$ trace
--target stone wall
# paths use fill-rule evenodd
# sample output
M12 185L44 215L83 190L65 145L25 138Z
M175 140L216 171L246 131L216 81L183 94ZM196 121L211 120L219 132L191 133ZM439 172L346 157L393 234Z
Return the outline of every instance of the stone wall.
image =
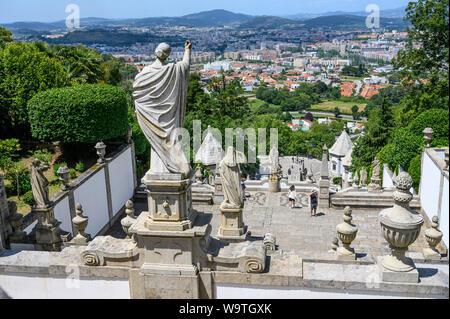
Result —
M421 170L422 174L419 192L423 215L429 222L434 216L438 216L440 220L440 230L444 233L443 240L448 250L449 244L449 172L444 170L445 165L444 156L444 149L425 149L422 156Z
M75 215L75 204L80 203L83 208L83 214L89 218L89 222L86 232L94 236L102 234L112 226L124 208L126 201L133 197L137 182L135 163L134 144L124 144L116 151L105 158L105 163L100 164L96 164L88 169L80 176L69 184L71 188L67 191L61 191L54 195L51 200L54 204L54 208L55 218L60 221L62 230L76 234L76 230L73 228L72 219ZM28 233L32 230L36 222L34 217L34 222L25 229Z
M0 172L0 248L5 246L5 241L8 236L10 233L10 228L8 223L7 218L9 214L8 205L5 186L4 183L4 178L2 174Z
M430 298L448 298L448 259L426 264L417 264L420 276L420 282L415 284L382 282L380 278L379 266L374 262L302 259L293 253L276 252L270 256L270 267L263 273L259 274L238 272L231 270L216 270L200 269L195 286L196 291L195 296L214 299L229 298L259 299L264 298ZM82 264L80 255L85 247L68 247L61 252L7 251L0 253L0 286L11 298L90 298L94 299L111 298L142 298L139 292L139 285L143 284L139 279L139 262L104 266L87 266ZM166 284L162 275L161 285Z

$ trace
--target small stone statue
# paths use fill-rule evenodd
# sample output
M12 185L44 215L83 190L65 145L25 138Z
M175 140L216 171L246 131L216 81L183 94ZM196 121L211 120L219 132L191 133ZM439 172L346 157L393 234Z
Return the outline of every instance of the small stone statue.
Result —
M372 179L379 179L380 177L380 161L376 158L375 158L372 164Z
M26 236L26 232L20 230L21 225L22 227L23 221L23 217L21 214L17 213L17 205L15 202L11 201L9 203L8 201L9 214L8 221L14 233L10 235L10 241L18 242L23 241L25 240Z
M243 189L241 185L241 177L239 165L237 160L237 156L236 151L232 146L230 146L225 157L220 164L220 173L224 195L224 200L222 204L221 203L221 208L230 208L234 209L238 208L242 208L244 204L243 197Z
M197 165L195 172L195 183L198 184L202 184L203 182L203 178L202 169L200 165Z
M209 185L214 186L215 184L215 178L213 173L210 169L209 171L208 180Z
M366 187L367 185L367 180L368 174L367 176L367 171L364 167L360 172L360 187Z
M49 169L49 167L45 165L41 165L40 159L34 159L30 166L30 180L34 197L36 204L36 208L46 208L50 206L49 195L49 183L43 173Z

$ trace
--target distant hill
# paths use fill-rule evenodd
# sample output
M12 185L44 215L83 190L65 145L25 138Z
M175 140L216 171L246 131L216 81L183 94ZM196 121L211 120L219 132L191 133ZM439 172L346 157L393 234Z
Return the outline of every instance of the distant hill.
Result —
M244 22L254 18L251 16L232 12L224 10L213 10L187 15L180 17L153 17L138 19L122 19L118 20L98 18L93 17L87 18L82 18L80 21L80 25L84 27L125 27L143 27L161 25L183 26L202 27L212 27L225 26ZM65 28L66 24L65 20L61 20L53 23L27 22L19 22L8 24L3 24L4 27L10 29L27 29L39 31L46 31Z
M282 18L274 16L258 16L246 22L240 24L239 29L273 29L289 27L299 26L303 24L298 21L290 19Z
M212 10L178 17L154 17L139 19L124 19L118 20L97 18L93 17L81 19L81 26L90 29L133 27L172 26L203 27L214 27L234 25L239 26L240 29L254 29L259 30L264 29L285 28L285 29L302 27L313 28L321 27L328 28L365 28L366 13L360 15L340 14L327 14L317 17L307 19L305 14L302 19L285 18L276 16L259 16L255 17L248 15L236 13L224 10ZM51 23L31 22L18 22L0 25L11 30L30 30L42 32L60 30L66 30L65 21L59 21ZM381 27L404 28L404 23L400 18L388 17L389 12L393 15L401 11L401 9L387 10L381 14Z
M369 14L365 11L350 12L338 11L331 12L327 12L318 14L306 13L300 13L292 15L287 15L283 17L290 19L304 20L311 19L324 16L345 15L350 15L363 16L365 17ZM385 18L401 18L405 17L405 13L406 5L398 8L393 9L381 10L380 13L380 17Z
M353 28L362 29L366 28L366 17L362 16L348 15L344 15L323 16L311 19L304 21L303 22L306 28L318 28L345 29L351 29ZM402 19L398 18L386 18L380 17L380 26L383 28L392 28L403 29L406 25Z
M54 39L41 38L40 40L54 44L72 44L81 43L87 45L98 44L102 44L114 46L119 45L131 45L136 43L159 42L166 42L170 44L183 45L184 43L183 39L174 36L172 37L161 37L148 33L132 33L125 31L111 31L99 29L94 29L94 30L70 32L63 37Z
M229 11L223 10L213 10L211 11L207 11L194 14L186 15L180 18L180 20L185 21L193 25L200 26L223 26L246 22L254 17L248 15L235 13Z

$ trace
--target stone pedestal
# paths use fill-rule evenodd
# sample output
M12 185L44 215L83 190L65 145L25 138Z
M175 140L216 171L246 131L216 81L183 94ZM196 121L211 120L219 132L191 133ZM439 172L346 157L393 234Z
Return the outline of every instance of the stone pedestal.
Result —
M182 179L180 174L160 174L156 175L148 174L144 177L143 182L147 187L149 211L141 213L134 224L129 229L129 233L134 234L139 248L143 250L143 262L139 274L139 280L142 284L140 295L144 298L169 298L192 299L199 298L199 268L206 264L207 259L204 250L208 244L211 227L204 214L200 215L192 209L191 186L191 179Z
M383 266L383 262L386 257L378 257L377 262L379 268L381 281L388 282L411 283L418 283L419 281L419 274L418 270L414 267L412 270L403 272L393 271L388 269Z
M330 192L329 194L330 181L325 179L321 179L320 181L319 179L319 196L318 207L321 208L329 208L330 204Z
M234 242L245 241L246 235L246 227L244 226L242 208L228 208L220 207L219 209L222 215L222 221L217 238L223 241L229 241Z
M276 179L270 179L269 182L269 192L272 193L279 193L281 190L280 181L277 177Z
M41 251L61 251L62 242L61 237L60 223L55 219L54 214L53 207L48 207L46 208L35 208L34 210L37 214L38 218L38 222L34 229L36 236L36 242L35 246L36 250Z
M214 187L215 187L214 196L214 202L215 204L219 204L223 202L224 198L223 190L222 185L221 177L217 175L215 178ZM218 171L217 169L216 174Z
M144 177L142 181L147 187L149 216L145 223L146 228L153 231L181 231L192 228L192 222L195 213L192 208L191 182L190 179L182 179L180 174L171 174L167 173L159 174L151 174L147 173Z

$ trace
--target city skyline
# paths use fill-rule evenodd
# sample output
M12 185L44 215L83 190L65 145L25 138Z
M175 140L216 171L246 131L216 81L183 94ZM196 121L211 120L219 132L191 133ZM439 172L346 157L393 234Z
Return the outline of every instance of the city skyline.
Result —
M112 3L106 0L96 0L92 1L84 0L42 0L37 3L26 0L18 0L11 2L3 0L0 4L0 23L9 23L21 21L46 22L53 22L65 19L69 15L65 11L68 4L77 4L80 8L80 14L81 18L94 17L116 19L172 16L175 17L205 11L220 9L256 16L261 15L267 15L286 16L294 14L317 14L335 11L342 11L349 12L364 11L368 4L377 4L383 10L395 9L406 5L411 1L405 0L392 1L382 0L321 0L317 1L303 0L279 0L276 6L272 1L250 0L246 1L230 0L226 2L199 0L186 1L182 0L172 0L174 5L168 6L164 3L153 1L130 0L125 3L121 2Z

